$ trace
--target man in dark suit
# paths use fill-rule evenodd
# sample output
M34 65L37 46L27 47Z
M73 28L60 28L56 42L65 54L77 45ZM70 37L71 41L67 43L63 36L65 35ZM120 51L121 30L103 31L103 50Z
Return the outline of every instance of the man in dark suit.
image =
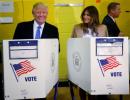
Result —
M33 6L32 13L34 17L34 20L26 22L19 23L16 28L13 39L35 39L37 28L38 26L42 27L40 29L40 38L55 38L59 39L59 35L57 27L46 22L47 14L48 16L48 10L47 5L46 7L43 3L39 2L40 3L37 3Z
M49 38L59 39L59 35L57 27L46 22L46 19L48 14L48 10L47 6L46 6L41 2L37 2L39 3L34 4L32 11L33 17L34 15L34 20L26 22L19 23L16 28L13 39L38 39L43 38L47 38L51 39ZM37 99L40 100L46 100L46 98L42 98L44 99Z
M106 25L108 30L108 34L110 37L114 37L121 36L123 34L118 27L115 21L115 18L118 18L121 12L120 9L120 3L112 2L108 5L107 11L108 9L108 13L104 18L102 24L105 24Z

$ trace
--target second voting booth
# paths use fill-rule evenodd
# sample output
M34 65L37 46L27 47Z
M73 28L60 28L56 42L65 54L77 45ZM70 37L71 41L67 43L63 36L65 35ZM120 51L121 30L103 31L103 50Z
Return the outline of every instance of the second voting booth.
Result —
M73 38L69 39L68 44L67 52L68 70L69 76L69 80L87 92L92 95L101 95L106 94L104 95L115 94L129 94L129 71L128 48L128 38L126 37L93 37L91 38Z
M38 98L45 98L50 91L57 82L58 80L58 50L59 52L58 45L58 40L56 39L41 39L37 40L4 40L3 43L3 51L4 71L4 90L5 100L23 99Z

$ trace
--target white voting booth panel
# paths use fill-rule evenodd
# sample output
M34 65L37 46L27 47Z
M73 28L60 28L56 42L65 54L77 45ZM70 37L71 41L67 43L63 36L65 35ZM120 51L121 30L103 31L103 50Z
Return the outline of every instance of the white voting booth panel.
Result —
M104 95L111 94L129 94L129 82L128 55L128 38L126 37L119 37L115 38L111 37L93 37L91 38L72 38L68 40L67 57L68 66L69 80L71 81L87 92L92 95L101 95L106 94Z
M129 40L129 60L130 58L130 38ZM129 76L130 74L130 60L129 62ZM130 78L129 79L130 81Z
M4 90L5 100L23 99L38 98L45 98L50 91L57 82L58 80L58 50L59 52L58 45L58 40L56 39L40 39L38 40L3 40L3 51L4 71Z

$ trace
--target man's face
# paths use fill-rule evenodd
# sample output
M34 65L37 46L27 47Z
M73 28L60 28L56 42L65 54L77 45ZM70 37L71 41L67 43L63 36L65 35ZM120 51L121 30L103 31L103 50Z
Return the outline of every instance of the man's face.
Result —
M33 10L33 14L34 18L38 24L43 24L46 20L48 13L48 8L41 6L39 6Z
M113 14L114 19L115 18L118 18L121 12L120 5L117 5L115 9L112 10Z

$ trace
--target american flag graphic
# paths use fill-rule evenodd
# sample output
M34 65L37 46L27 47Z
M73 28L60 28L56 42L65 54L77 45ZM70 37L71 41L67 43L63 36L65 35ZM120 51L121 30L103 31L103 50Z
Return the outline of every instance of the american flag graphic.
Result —
M104 72L110 69L114 69L112 68L117 67L120 65L122 65L117 61L115 56L110 56L112 57L107 57L109 58L99 60L99 62L101 66L101 68L102 68Z
M17 75L18 76L23 75L21 74L25 74L29 72L30 72L35 69L31 64L31 62L27 60L23 61L17 64L13 64L13 69L14 67L15 72Z

